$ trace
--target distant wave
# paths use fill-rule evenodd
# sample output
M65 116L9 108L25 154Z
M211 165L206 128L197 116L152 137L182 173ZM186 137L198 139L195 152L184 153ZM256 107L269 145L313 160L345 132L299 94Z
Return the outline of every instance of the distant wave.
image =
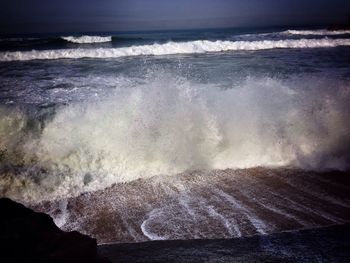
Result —
M35 40L40 39L38 38L26 38L14 37L12 38L0 38L0 42L18 42L22 41Z
M80 44L84 44L101 43L110 42L112 41L112 37L110 36L104 36L106 37L98 36L84 36L76 37L72 36L68 36L66 37L62 37L62 39L63 39L70 42Z
M116 48L74 49L44 50L40 50L8 52L0 52L0 61L20 61L40 59L61 59L68 58L72 59L87 58L116 58L130 56L152 55L191 54L198 54L211 52L234 51L240 51L245 50L249 51L282 48L327 48L341 46L350 46L350 39L332 39L324 38L322 39L302 39L296 40L292 39L284 40L272 40L250 41L215 41L201 40L185 42L169 42L162 44L155 43L155 44Z
M285 34L300 35L317 35L321 36L326 35L339 35L350 34L350 30L327 30L324 29L320 30L288 30L281 32Z

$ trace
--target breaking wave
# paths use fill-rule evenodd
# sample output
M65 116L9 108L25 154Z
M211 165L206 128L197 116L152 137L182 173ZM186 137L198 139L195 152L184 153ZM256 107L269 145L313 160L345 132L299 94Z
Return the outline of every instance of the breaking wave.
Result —
M155 43L155 44L116 48L74 49L40 50L9 52L0 52L0 61L20 61L42 59L56 59L103 58L116 58L130 56L152 55L191 54L196 54L212 52L237 51L248 50L246 51L262 50L280 48L322 48L342 46L350 46L350 39L331 39L325 38L323 39L300 39L296 40L292 39L284 40L241 41L223 41L219 40L215 41L203 40L184 42L169 42L162 44Z
M333 35L339 35L350 34L350 30L331 30L322 29L318 30L287 30L281 33L287 34L298 35L316 35L320 36Z
M349 106L350 90L348 83L335 82L320 79L303 78L286 81L270 78L248 78L239 85L230 89L223 89L217 84L202 84L165 72L153 73L143 82L115 78L116 89L113 95L104 100L82 102L58 107L52 112L33 116L17 108L0 108L0 158L3 164L1 172L0 194L23 200L36 200L78 195L82 192L102 189L116 183L165 174L170 175L193 170L280 166L289 165L313 170L326 169L348 169L350 162Z
M100 36L82 36L78 37L72 36L68 36L66 37L62 37L62 39L63 39L70 42L80 44L84 44L101 43L110 42L112 41L112 37L110 36L104 36L106 37Z

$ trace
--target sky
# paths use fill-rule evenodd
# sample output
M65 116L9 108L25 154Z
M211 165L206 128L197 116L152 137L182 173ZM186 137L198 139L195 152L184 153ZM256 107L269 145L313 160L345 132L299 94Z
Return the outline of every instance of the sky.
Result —
M69 32L124 31L157 30L204 28L253 27L296 25L319 25L342 24L347 23L350 12L350 0L344 0L0 0L0 34L15 34Z

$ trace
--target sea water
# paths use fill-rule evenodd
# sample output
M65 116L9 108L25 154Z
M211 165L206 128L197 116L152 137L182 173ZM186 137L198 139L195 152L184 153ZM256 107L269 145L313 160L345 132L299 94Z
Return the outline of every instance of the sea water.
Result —
M79 35L73 34L2 37L0 43L0 195L31 204L46 201L63 200L110 187L117 184L130 183L151 178L175 178L181 174L187 176L196 171L204 171L205 185L212 185L210 172L261 167L268 169L288 167L308 171L349 170L350 161L350 31L331 31L324 29L311 29L271 28L267 29L244 29L111 33ZM231 226L230 231L239 235L240 230ZM218 190L218 198L230 198ZM140 222L140 227L147 231L147 223ZM182 201L185 208L187 198L182 196ZM264 232L264 225L255 227ZM157 209L149 217L156 216ZM234 205L239 208L238 201Z

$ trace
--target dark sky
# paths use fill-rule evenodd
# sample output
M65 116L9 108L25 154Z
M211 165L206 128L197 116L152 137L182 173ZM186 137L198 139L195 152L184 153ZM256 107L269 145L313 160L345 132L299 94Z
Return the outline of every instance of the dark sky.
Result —
M118 31L143 30L230 27L249 27L279 25L322 25L346 23L348 14L350 14L350 0L0 0L0 34L19 33L69 32Z

